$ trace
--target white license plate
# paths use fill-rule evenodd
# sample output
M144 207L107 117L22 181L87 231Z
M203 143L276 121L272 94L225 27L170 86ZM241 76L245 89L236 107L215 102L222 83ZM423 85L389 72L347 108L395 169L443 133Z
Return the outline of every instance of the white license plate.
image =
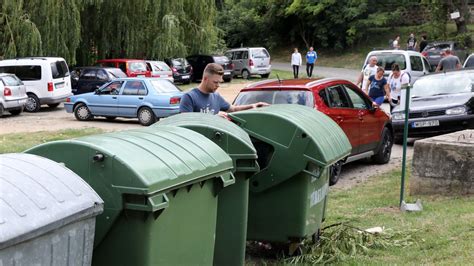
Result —
M232 73L228 72L224 72L224 75L230 75Z
M57 85L56 83L56 88L59 89L64 88L64 83L58 83Z
M440 55L430 55L431 58L440 58Z
M430 121L423 121L413 122L412 125L413 128L426 127L440 126L439 125L439 120L432 120Z
M184 75L183 74L182 79L188 79L191 77L188 75Z
M145 77L145 75L137 75L137 77Z

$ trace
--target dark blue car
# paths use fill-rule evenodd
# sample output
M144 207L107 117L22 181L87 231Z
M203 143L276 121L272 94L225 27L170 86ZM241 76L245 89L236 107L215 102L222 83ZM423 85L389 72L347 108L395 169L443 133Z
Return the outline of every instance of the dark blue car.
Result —
M153 124L157 119L179 113L179 104L183 94L179 88L167 80L152 78L123 78L117 79L105 84L94 92L72 96L68 98L65 104L65 108L68 113L74 113L77 120L84 121L93 119L94 116L102 116L112 120L118 117L138 118L139 122L145 126Z

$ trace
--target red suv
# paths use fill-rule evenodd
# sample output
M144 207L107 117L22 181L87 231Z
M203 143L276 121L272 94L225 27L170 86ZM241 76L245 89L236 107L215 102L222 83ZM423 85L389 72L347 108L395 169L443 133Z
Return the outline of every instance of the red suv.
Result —
M316 109L332 118L345 132L352 146L352 151L350 155L332 166L331 170L330 185L334 184L338 181L343 164L363 158L371 158L374 163L383 164L389 162L393 143L393 131L390 117L381 109L373 106L368 96L355 85L347 80L333 79L296 79L292 80L268 80L249 85L240 92L234 101L234 105L241 105L255 103L262 101L271 104L296 104L305 105Z
M119 68L129 77L151 77L151 71L147 68L147 64L144 60L134 59L100 59L102 60L97 60L96 65L104 67L110 67Z

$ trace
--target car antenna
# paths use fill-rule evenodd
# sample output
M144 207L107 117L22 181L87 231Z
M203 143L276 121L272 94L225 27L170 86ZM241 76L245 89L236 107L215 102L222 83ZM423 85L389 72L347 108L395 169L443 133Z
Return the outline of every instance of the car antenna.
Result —
M276 74L276 76L278 80L278 81L281 85L281 79L280 79L278 74Z

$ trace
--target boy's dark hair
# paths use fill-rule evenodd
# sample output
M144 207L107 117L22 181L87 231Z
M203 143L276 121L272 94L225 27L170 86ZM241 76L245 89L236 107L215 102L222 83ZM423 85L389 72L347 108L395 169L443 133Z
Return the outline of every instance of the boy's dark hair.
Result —
M218 75L223 76L224 72L224 71L223 67L219 64L215 63L210 63L205 67L203 75L207 75L205 76L212 75Z
M392 71L400 71L400 68L398 64L396 63L394 63L391 68Z

